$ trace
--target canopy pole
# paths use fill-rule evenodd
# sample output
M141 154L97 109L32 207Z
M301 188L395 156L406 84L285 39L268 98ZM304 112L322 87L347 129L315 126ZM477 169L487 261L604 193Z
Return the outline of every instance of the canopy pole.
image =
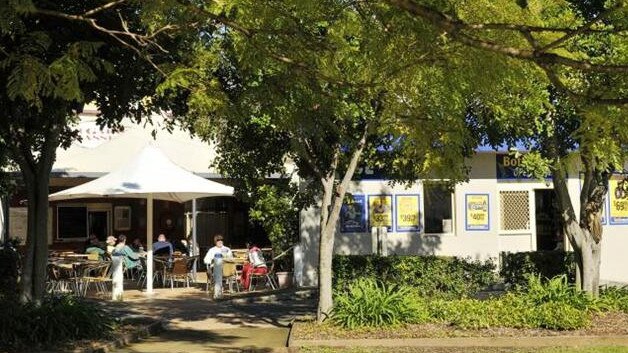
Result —
M198 255L200 259L200 251L197 246L197 200L195 197L192 201L192 244L188 244L189 248L194 250L195 253L190 255ZM196 281L197 275L197 271L198 259L197 262L193 268L193 277Z
M153 293L153 194L151 193L147 195L146 213L147 211L146 217L147 253L147 258L146 265L147 263L146 276L146 293Z

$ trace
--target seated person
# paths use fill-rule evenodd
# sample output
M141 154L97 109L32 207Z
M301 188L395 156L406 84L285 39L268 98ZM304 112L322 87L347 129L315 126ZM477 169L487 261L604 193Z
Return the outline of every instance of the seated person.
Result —
M144 247L142 243L139 238L135 238L132 243L131 246L132 249L136 252L142 252L144 251Z
M126 269L141 268L141 264L139 255L135 252L128 246L126 244L126 236L121 234L118 238L118 243L115 247L112 253L113 256L124 256L124 264Z
M190 236L187 237L181 241L185 245L187 250L187 254L190 256L198 256L200 251L199 252L199 247L197 243L193 241L192 237Z
M90 235L87 241L86 246L85 253L88 254L98 254L98 258L102 260L104 256L105 252L105 247L103 243L101 243L95 234L90 234Z
M214 298L220 298L222 295L222 262L224 258L232 258L233 254L229 248L223 245L223 239L222 235L216 235L214 238L215 246L209 249L204 259L204 263L208 266L208 276L209 274L209 269L213 269L212 273L214 284Z
M248 290L250 285L250 274L260 274L262 275L268 272L267 266L263 256L260 248L256 246L251 242L247 242L248 253L248 262L245 263L243 267L241 277L241 281L245 290Z
M105 250L97 246L89 246L85 251L86 254L97 254L99 260L103 260L104 258Z
M173 247L171 243L167 241L166 242L166 238L164 234L159 234L158 239L158 241L153 243L153 254L156 256L172 256L173 251Z
M174 250L179 252L183 254L187 254L188 253L188 249L187 247L188 245L186 239L182 239L177 241L174 243Z
M86 242L86 246L85 244L86 249L92 247L100 247L98 248L104 249L105 247L103 243L98 239L97 235L92 233L93 234L90 234Z
M111 255L115 247L117 239L113 236L111 236L111 235L107 237L106 244L106 252Z

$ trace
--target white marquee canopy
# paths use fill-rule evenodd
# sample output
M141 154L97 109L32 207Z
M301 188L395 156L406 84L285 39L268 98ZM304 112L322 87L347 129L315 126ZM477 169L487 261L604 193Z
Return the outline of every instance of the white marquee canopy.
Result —
M86 198L147 198L147 246L148 250L147 265L147 292L152 292L153 282L152 240L153 236L153 199L183 202L205 197L224 196L232 196L234 191L232 187L208 180L187 171L171 161L158 148L148 145L139 154L117 169L99 178L81 185L55 193L49 196L50 201ZM194 209L194 224L196 213Z
M233 188L219 183L208 180L187 171L175 164L164 155L162 151L155 147L148 145L137 156L117 169L99 178L84 184L49 195L49 201L84 198L105 197L134 198L147 198L150 194L155 199L179 202L184 202L198 198L216 196L233 196Z

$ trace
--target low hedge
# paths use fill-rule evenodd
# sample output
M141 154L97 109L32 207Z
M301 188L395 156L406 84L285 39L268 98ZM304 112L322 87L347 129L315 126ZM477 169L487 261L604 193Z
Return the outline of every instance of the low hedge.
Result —
M473 295L496 281L495 266L492 261L475 261L453 257L425 256L401 256L353 255L335 255L333 261L333 274L334 288L336 292L342 292L354 281L361 278L370 278L386 284L403 284L416 289L419 295L425 297L460 298Z
M14 352L35 351L39 349L50 349L57 345L65 342L86 339L94 339L107 338L111 336L116 326L116 321L113 316L103 310L95 304L84 301L74 297L62 296L60 297L46 297L39 306L35 303L20 304L13 299L6 298L0 299L0 347L0 351Z
M533 252L522 252L514 253L502 252L500 256L501 260L500 275L506 283L517 286L526 286L528 275L539 276L543 279L549 279L557 276L566 275L570 283L574 283L575 277L575 267L574 256L572 252L554 251L537 251Z

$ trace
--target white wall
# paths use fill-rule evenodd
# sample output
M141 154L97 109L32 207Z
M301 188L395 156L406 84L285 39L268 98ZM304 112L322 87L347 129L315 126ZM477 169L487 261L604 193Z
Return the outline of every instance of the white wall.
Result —
M454 232L449 234L401 233L388 233L388 254L427 254L456 256L479 260L493 259L497 263L501 251L515 252L536 250L536 228L534 190L552 188L551 183L531 180L520 181L514 180L496 180L495 153L478 153L471 162L470 181L456 186L453 204ZM628 248L628 226L606 225L604 229L604 237L601 272L602 280L628 282L628 257L623 254ZM311 208L301 213L301 242L303 246L303 285L316 285L317 280L319 212L317 208ZM529 191L530 226L528 230L509 232L500 230L500 207L499 191ZM465 196L469 193L489 194L490 229L479 231L465 230ZM354 194L372 195L383 194L420 194L421 216L424 210L424 197L423 188L420 182L407 189L402 186L391 187L386 181L363 181L351 183L348 191ZM335 254L371 254L371 233L342 233L338 230L335 239L334 250ZM571 173L568 186L576 211L579 212L579 197L580 183L577 173Z

